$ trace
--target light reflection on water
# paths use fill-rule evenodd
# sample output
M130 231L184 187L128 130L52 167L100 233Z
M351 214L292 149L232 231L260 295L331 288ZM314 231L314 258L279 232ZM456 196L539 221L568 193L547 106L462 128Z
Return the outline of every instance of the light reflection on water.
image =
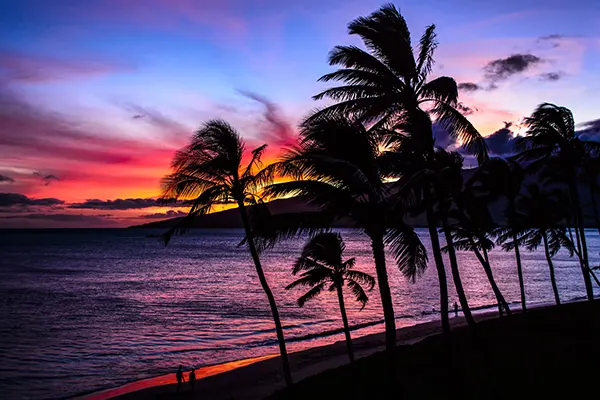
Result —
M241 230L206 230L175 238L167 248L146 235L148 231L116 230L79 231L0 231L0 391L6 399L30 399L59 398L119 385L126 382L172 372L178 364L195 367L274 353L277 349L269 309L246 248L236 246L242 238ZM291 351L343 340L342 334L322 336L316 334L341 328L336 296L327 293L299 309L294 302L301 292L282 289L292 280L291 266L304 241L296 240L281 244L263 257L263 265L277 300ZM390 257L390 281L398 325L403 326L436 319L439 300L435 267L429 268L415 284L408 283L395 268ZM530 302L549 302L553 299L544 252L522 253L527 296ZM496 302L480 265L468 252L458 252L465 290L473 307L486 306ZM563 300L584 296L583 280L577 262L560 252L554 259L559 289ZM491 259L498 284L509 302L519 301L514 254L492 250ZM374 274L369 243L360 234L343 230L348 257L357 257L357 269ZM350 323L357 324L381 321L382 316L376 288L364 310L352 301L347 302ZM589 255L596 265L600 242L596 231L588 231ZM375 324L354 332L355 336L381 331L383 325ZM451 305L456 299L449 272ZM428 240L425 230L419 230L424 240Z

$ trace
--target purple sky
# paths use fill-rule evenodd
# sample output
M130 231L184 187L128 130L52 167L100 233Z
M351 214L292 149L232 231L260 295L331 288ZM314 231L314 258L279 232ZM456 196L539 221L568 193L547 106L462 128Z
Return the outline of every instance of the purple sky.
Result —
M223 117L235 125L252 145L271 142L270 160L288 141L299 118L318 105L309 98L327 85L316 83L317 78L331 70L326 61L328 51L336 44L359 43L346 34L346 24L357 16L369 14L383 3L376 1L331 1L211 0L90 0L82 1L0 0L0 193L22 194L27 199L0 195L0 226L122 226L157 218L168 211L154 206L117 207L107 200L147 199L158 195L158 180L166 173L173 150L185 142L194 128L209 118ZM512 122L511 130L519 132L518 122L544 100L571 107L579 124L600 118L598 95L600 91L600 1L440 1L397 1L408 22L415 42L428 24L437 24L439 43L433 75L450 75L464 84L460 99L474 111L469 117L484 135L490 135ZM39 199L55 199L61 203L42 204ZM101 203L85 202L93 198Z

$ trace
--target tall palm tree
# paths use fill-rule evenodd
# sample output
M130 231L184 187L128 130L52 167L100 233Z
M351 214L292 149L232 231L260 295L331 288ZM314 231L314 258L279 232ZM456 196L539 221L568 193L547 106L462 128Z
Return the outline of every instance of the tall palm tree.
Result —
M503 196L507 201L507 205L505 209L503 226L491 232L493 236L496 236L497 242L506 252L508 247L515 252L515 256L518 276L522 309L525 313L527 311L525 290L521 257L517 237L521 231L515 218L516 208L515 204L516 199L520 192L525 176L525 171L516 161L499 158L491 158L485 163L479 167L471 179L469 183L474 191L479 192L478 197L483 197L488 203L497 199ZM503 246L509 241L515 245Z
M329 55L329 65L341 67L336 71L320 77L321 82L339 81L343 85L327 89L314 96L314 100L329 99L335 103L315 113L312 118L336 115L346 115L366 124L373 124L377 127L384 126L402 135L413 136L412 146L420 155L419 169L427 169L434 161L434 140L432 130L432 117L482 163L487 157L487 147L481 135L459 111L457 83L452 78L443 76L428 81L434 62L434 53L437 46L435 25L428 26L419 41L418 50L414 53L407 24L400 12L393 4L386 4L367 17L359 17L348 25L349 35L359 35L367 50L354 46L335 46ZM431 204L426 210L434 258L439 279L441 310L448 310L447 288L445 284L445 269L441 255L437 227L439 222L434 213L434 208ZM449 330L448 319L443 317L442 322L445 333ZM431 187L422 195L431 197L435 188Z
M551 283L556 304L560 305L560 299L552 257L562 248L566 248L572 256L576 248L569 238L564 227L565 217L564 203L566 200L563 192L556 189L551 191L543 190L536 184L530 184L525 187L527 191L517 199L517 210L515 214L515 219L521 228L521 234L516 243L508 243L509 247L519 243L524 244L531 252L543 244L546 258L549 266Z
M594 296L590 272L583 214L578 187L578 177L582 161L586 159L586 155L591 154L597 155L600 149L600 144L581 141L576 134L574 120L571 111L567 108L548 103L543 103L535 109L531 116L525 119L524 124L528 127L527 135L517 140L516 147L519 152L515 158L526 163L529 169L536 169L553 159L557 160L564 175L564 183L567 188L573 210L576 237L581 249L579 253L581 267L588 299L592 301Z
M188 145L176 153L171 165L172 172L162 180L162 199L166 202L182 199L187 201L191 206L188 216L183 219L182 223L169 230L164 237L167 244L173 234L186 232L195 217L211 212L215 204L234 202L239 209L246 236L245 240L253 260L260 283L267 297L275 325L282 363L285 382L289 387L292 383L291 374L281 321L273 294L266 279L255 243L254 233L251 228L246 204L256 204L260 199L257 194L264 184L269 183L271 175L257 172L261 165L261 160L266 144L251 151L249 162L243 167L242 160L245 155L245 144L236 130L224 120L211 120L204 124L195 134Z
M298 286L307 286L312 288L298 299L298 304L301 308L305 303L318 295L328 286L328 291L336 291L343 322L346 341L350 362L354 362L354 356L350 332L344 300L343 291L344 285L349 288L357 301L361 303L363 309L369 299L362 285L366 285L369 292L374 287L375 279L369 274L353 270L356 262L356 258L351 258L345 261L342 260L345 244L339 233L327 232L314 236L305 244L301 256L296 260L292 274L302 273L300 278L288 285L285 289L291 289Z
M265 190L266 196L296 196L319 209L314 217L323 224L331 224L335 219L348 218L356 228L364 232L370 239L375 265L377 281L384 314L386 346L391 364L396 341L395 318L386 265L385 248L386 242L395 258L397 266L406 277L413 280L425 269L427 262L426 250L413 228L404 223L405 212L400 204L389 196L390 187L384 183L386 156L380 145L385 132L375 133L366 129L364 125L344 117L326 115L317 119L312 118L302 123L298 145L289 149L280 162L272 165L273 171L292 180L268 186ZM300 233L315 230L306 225L304 216L299 215L294 225L288 215L275 215L269 228L263 231L264 240L271 243L283 238L295 237Z

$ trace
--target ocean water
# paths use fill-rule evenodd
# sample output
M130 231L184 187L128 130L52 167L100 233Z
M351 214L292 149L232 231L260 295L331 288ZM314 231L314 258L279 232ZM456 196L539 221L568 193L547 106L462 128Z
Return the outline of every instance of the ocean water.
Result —
M240 230L199 230L175 239L167 248L156 239L145 237L153 231L131 230L24 230L0 232L0 391L2 399L61 399L116 386L132 381L172 372L179 363L189 368L275 353L277 349L269 308L259 283L250 257L245 248L236 246L244 236ZM281 244L263 256L263 265L279 306L290 352L343 340L336 295L327 292L300 309L295 302L302 290L285 291L284 287L292 281L291 267L303 244L303 240L293 240ZM433 265L414 283L410 283L396 270L392 259L388 257L391 285L398 327L438 319L438 293L436 273ZM493 307L495 300L480 264L467 251L458 253L464 285L471 305L475 308ZM528 301L533 304L553 301L547 264L542 251L530 253L522 251ZM582 276L576 261L561 252L554 259L560 295L565 300L582 298L585 294ZM490 256L497 282L509 302L519 302L519 290L513 253L494 250ZM370 294L370 303L362 310L348 297L347 302L350 324L371 324L352 333L355 337L383 330L379 300L376 287ZM357 257L357 269L374 274L369 242L359 233L341 230L347 245L347 257ZM589 252L592 264L597 265L600 242L597 232L589 230L588 234ZM448 272L451 305L457 299ZM423 239L429 247L426 231L420 230Z

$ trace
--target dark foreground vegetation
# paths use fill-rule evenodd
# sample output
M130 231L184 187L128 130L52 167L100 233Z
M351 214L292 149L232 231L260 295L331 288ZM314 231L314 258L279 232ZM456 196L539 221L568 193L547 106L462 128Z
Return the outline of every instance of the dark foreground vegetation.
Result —
M598 394L598 385L600 374L600 300L592 303L577 303L530 311L525 314L516 314L509 318L489 320L479 323L474 329L462 328L453 330L447 344L442 334L428 338L414 345L397 347L395 355L397 364L396 379L392 387L386 385L385 356L383 352L358 360L352 365L340 367L298 382L293 389L294 399L364 399L391 398L416 399L431 398L492 399L595 398ZM287 391L281 391L268 398L272 400L292 398Z

